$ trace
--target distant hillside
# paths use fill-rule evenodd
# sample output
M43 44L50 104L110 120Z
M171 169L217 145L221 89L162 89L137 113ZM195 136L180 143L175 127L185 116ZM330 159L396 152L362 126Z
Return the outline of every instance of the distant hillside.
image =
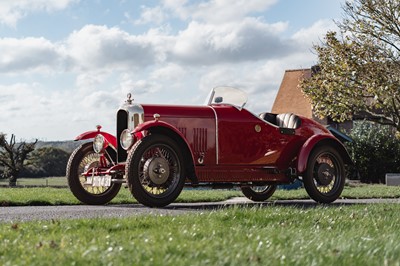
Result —
M82 141L74 141L70 140L72 141L38 141L36 145L36 149L42 148L45 147L51 147L58 148L64 150L69 153L72 153L78 146L82 144Z

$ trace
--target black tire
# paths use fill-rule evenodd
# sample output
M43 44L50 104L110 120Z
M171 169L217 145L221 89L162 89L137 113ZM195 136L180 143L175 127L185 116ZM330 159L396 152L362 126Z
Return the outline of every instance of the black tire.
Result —
M137 201L142 204L149 207L163 207L173 202L179 195L183 188L185 180L183 157L179 147L177 143L171 139L165 136L156 134L152 134L138 141L130 151L126 164L126 175L129 189Z
M303 181L305 189L311 198L317 202L322 203L330 203L336 200L341 194L343 190L345 182L345 172L343 160L337 150L330 146L320 146L313 150L308 160L307 167Z
M81 174L85 172L85 168L92 167L98 165L100 155L94 152L92 142L83 144L74 151L71 155L68 162L66 173L69 187L74 196L83 203L93 205L100 205L105 204L112 200L118 193L121 187L121 183L111 183L111 186L96 186L84 185L88 178Z
M259 202L264 201L268 199L272 196L275 191L277 187L276 185L268 185L264 186L251 186L241 187L242 192L248 199Z

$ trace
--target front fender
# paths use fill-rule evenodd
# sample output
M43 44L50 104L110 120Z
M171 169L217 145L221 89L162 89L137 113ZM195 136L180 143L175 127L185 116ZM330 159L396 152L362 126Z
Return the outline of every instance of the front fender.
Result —
M158 127L163 127L173 131L173 132L177 134L178 134L187 144L186 139L182 133L175 127L163 121L159 121L153 120L152 121L148 121L137 126L132 132L133 135L142 131L150 130L151 128Z
M88 139L92 139L97 135L99 134L103 136L110 146L111 146L116 150L117 145L117 141L116 137L106 132L95 130L97 131L89 131L81 134L75 138L75 141L83 140Z
M191 160L190 163L194 168L195 162L193 152L185 136L175 127L163 121L152 120L141 124L135 128L132 132L132 134L136 134L144 131L148 131L166 135L171 138L175 141L184 149L183 151L187 156L185 157L189 160Z
M319 135L315 135L308 139L303 145L298 155L297 164L297 173L300 174L304 173L306 170L309 156L312 151L316 146L323 145L328 145L336 149L342 157L343 161L347 164L352 164L352 161L346 149L340 141L333 136L329 134L321 134Z

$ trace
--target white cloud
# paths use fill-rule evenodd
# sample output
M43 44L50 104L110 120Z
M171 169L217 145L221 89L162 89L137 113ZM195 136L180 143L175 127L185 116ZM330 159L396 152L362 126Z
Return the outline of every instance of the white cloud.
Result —
M131 35L124 31L118 28L109 28L105 26L89 25L85 25L81 30L73 32L69 37L66 46L69 55L72 59L72 66L80 70L86 71L95 69L110 68L121 69L121 68L145 66L154 64L157 58L157 53L149 39L144 35Z
M186 5L188 1L186 0L162 0L164 8L170 11L174 14L179 18L184 20L188 18L189 14L188 9L187 11Z
M18 21L25 16L30 13L41 11L50 12L64 9L71 4L80 0L58 0L54 1L42 0L4 0L0 2L0 24L4 24L8 26L15 27Z
M238 0L234 1L228 0L214 0L197 2L199 1L173 0L163 0L163 7L169 10L181 19L185 20L189 19L202 21L207 23L216 24L238 21L252 13L259 13L264 11L277 2L277 0Z
M206 94L213 86L226 85L238 87L249 92L249 108L257 113L270 110L285 69L310 67L316 58L311 52L312 44L320 39L332 23L321 20L309 28L304 28L287 38L288 22L271 23L251 16L269 7L277 1L236 1L218 0L198 2L181 0L164 0L161 7L143 7L141 16L136 23L163 23L172 17L170 12L175 8L174 14L186 20L178 33L171 30L168 25L151 29L141 34L133 34L120 28L96 25L86 25L55 43L44 38L0 38L0 74L12 74L14 82L19 76L28 76L35 81L35 75L43 77L50 72L60 76L67 75L73 81L63 87L68 89L48 88L43 84L27 81L6 86L0 84L0 124L5 125L18 136L46 136L47 140L71 139L85 130L95 129L96 124L101 123L106 131L115 132L115 111L126 98L126 92L132 92L136 102L181 104L202 103ZM54 9L31 8L29 12L55 10L55 5L48 4ZM73 2L64 0L65 5Z
M314 23L311 27L307 28L303 28L298 31L293 35L292 39L298 43L304 44L308 46L308 47L312 47L311 46L310 44L315 43L313 44L319 43L328 31L337 31L338 29L337 25L331 20L319 20Z
M267 24L252 18L248 18L236 23L229 23L217 26L212 24L203 24L196 22L191 22L186 29L177 35L175 46L172 52L173 59L186 63L198 65L205 64L215 64L227 62L235 62L253 60L261 60L268 58L278 57L297 49L293 42L289 42L281 38L279 34L287 27L286 23Z
M173 63L169 63L167 65L156 69L151 75L151 78L155 80L171 81L175 81L180 79L187 74L187 71L181 66L177 64Z
M150 79L139 79L132 77L128 74L126 74L121 77L120 84L120 91L124 92L123 94L125 95L130 92L133 93L134 96L138 95L151 94L156 92L160 89L160 85L155 82L149 78Z
M304 41L305 37L299 38L295 35L292 40L282 38L280 34L287 29L287 23L279 23L269 24L255 18L246 18L240 21L218 25L193 22L189 23L186 29L174 35L160 29L152 29L141 35L134 35L115 27L109 28L105 26L87 25L77 31L72 32L65 41L53 43L43 38L5 39L0 39L0 48L3 53L0 57L0 73L20 72L36 70L84 72L113 71L121 71L158 66L170 63L183 66L192 65L211 65L237 62L256 61L282 57L289 53L295 53L299 48L299 43Z
M277 0L234 0L236 1L228 0L212 0L207 2L203 2L196 6L190 8L193 13L192 18L201 20L205 21L209 23L225 23L229 21L237 21L241 19L254 12L261 12L267 9L271 6L277 2Z
M109 72L103 71L89 71L85 72L82 72L76 76L76 84L77 88L81 91L86 91L84 92L89 93L95 90L99 86L103 83L110 74Z
M104 92L103 91L93 92L89 94L73 89L62 92L54 90L50 92L43 87L43 84L33 83L17 83L10 85L0 85L1 96L0 97L1 110L0 115L0 124L3 126L0 132L8 134L15 134L17 138L30 140L30 136L34 136L43 140L57 140L72 139L76 136L82 133L82 129L87 130L94 130L96 124L102 123L105 129L112 132L115 126L115 111L120 103L120 95L114 91Z
M37 38L29 37L24 39L6 38L0 39L0 72L5 73L11 73L19 71L50 71L59 68L62 62L62 52L56 45L43 38Z
M167 17L166 13L163 10L160 6L153 7L151 8L144 6L141 7L142 11L140 17L140 18L134 21L134 24L138 25L143 24L147 24L149 23L158 25L164 22Z

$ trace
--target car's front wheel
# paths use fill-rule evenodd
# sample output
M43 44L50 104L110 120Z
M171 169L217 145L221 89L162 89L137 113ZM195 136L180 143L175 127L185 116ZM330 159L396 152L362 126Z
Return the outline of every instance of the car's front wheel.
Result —
M183 188L185 180L183 158L179 147L177 143L168 137L156 134L152 134L138 141L134 146L129 154L126 164L126 173L129 189L138 202L150 207L163 207L173 202L179 195Z
M307 192L312 199L320 203L330 203L336 200L340 196L345 184L345 172L343 160L337 150L330 146L321 146L313 150L309 158L305 175L303 179L304 186Z
M94 176L85 176L84 173L91 169L94 169L100 166L101 154L94 153L92 141L82 145L73 152L68 162L66 174L69 187L74 196L79 200L85 204L98 205L107 203L115 197L120 190L121 184L108 182L106 179L111 177L92 175ZM104 158L107 163L112 164L105 158Z
M275 191L277 187L276 185L267 185L263 186L245 186L240 188L242 192L248 199L259 202L264 201L268 199L272 196Z

